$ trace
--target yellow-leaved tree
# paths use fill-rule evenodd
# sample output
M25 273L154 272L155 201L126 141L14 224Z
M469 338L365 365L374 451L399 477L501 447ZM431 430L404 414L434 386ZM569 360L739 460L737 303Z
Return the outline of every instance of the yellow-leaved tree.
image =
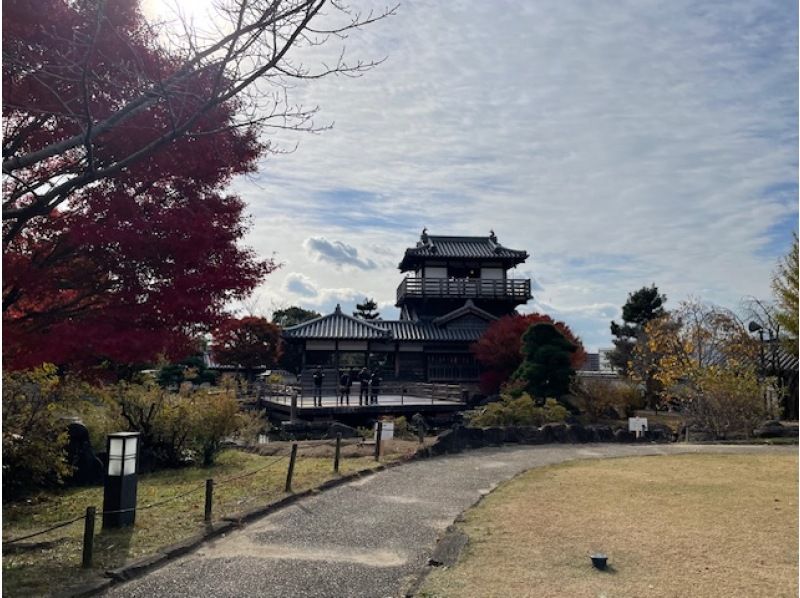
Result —
M60 389L61 383L55 365L44 364L33 370L3 373L2 427L3 443L3 488L7 498L15 497L36 486L60 482L72 472L66 460L67 433L65 423L61 420Z
M661 395L664 402L679 403L689 424L711 433L714 437L725 438L735 434L749 435L766 413L757 373L758 361L758 343L748 333L742 321L732 311L695 300L682 302L678 309L663 317L648 323L645 328L646 342L636 346L632 360L634 365L638 362L652 368L653 375L662 386ZM633 366L634 377L637 370Z
M795 232L791 251L780 262L776 271L773 276L772 286L777 303L776 318L781 327L781 339L785 349L793 354L797 354L798 350L798 237Z

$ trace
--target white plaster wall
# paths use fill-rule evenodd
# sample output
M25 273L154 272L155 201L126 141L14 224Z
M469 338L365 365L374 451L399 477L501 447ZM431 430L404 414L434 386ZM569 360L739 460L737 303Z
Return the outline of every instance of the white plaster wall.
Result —
M425 278L447 278L447 268L443 266L426 266L425 269Z
M494 280L502 280L504 277L504 272L502 268L487 268L485 267L481 269L481 279Z

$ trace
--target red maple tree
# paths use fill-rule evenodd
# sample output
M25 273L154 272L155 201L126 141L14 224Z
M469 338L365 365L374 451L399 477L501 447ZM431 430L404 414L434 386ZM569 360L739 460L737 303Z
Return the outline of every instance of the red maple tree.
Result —
M581 341L564 322L554 320L546 314L533 313L525 315L513 315L502 317L491 324L477 342L471 347L476 359L484 368L480 380L481 390L488 394L496 393L517 369L522 362L522 336L532 324L551 323L571 342L578 347L572 355L571 362L574 369L580 368L586 360L586 354Z
M233 176L253 171L263 149L254 126L236 127L236 103L232 100L198 112L199 90L213 84L214 72L200 72L182 80L183 101L152 104L107 133L95 138L87 152L66 152L37 164L40 174L27 172L26 182L81 175L160 138L171 119L184 119L184 112L198 114L187 134L160 146L113 174L88 185L76 187L65 204L27 219L25 228L17 228L15 219L4 221L3 290L3 363L8 368L25 368L48 362L85 371L104 363L148 362L160 354L175 358L190 350L192 338L220 323L227 302L247 295L276 265L237 245L247 230L242 200L222 191ZM179 62L152 43L134 0L106 3L102 28L91 19L90 4L50 0L45 3L11 2L3 4L3 49L18 60L3 63L4 156L22 150L29 154L82 131L83 113L108 114L137 93L137 73L146 72L155 79L168 76ZM78 56L74 40L91 31L94 52ZM91 74L91 85L74 78L69 66L82 59L91 63L78 71ZM64 64L63 77L50 67L48 77L32 68L43 61ZM25 211L24 199L5 209ZM19 180L8 176L5 187L19 186ZM27 71L18 66L23 59L33 66ZM63 39L63 47L46 45Z
M224 321L215 331L213 335L213 354L216 361L223 365L240 366L249 374L258 367L275 368L282 354L282 342L280 334L281 328L261 317L245 317L240 319L232 318Z
M193 159L210 158L210 154L191 156L176 151L173 142L184 137L194 142L201 136L215 137L221 123L213 114L235 108L237 119L222 126L249 130L253 127L313 131L327 128L314 123L315 108L305 108L292 97L292 79L314 80L339 74L358 75L377 65L381 61L345 60L344 47L334 62L296 57L298 49L338 43L354 31L394 14L394 9L362 11L331 0L230 0L215 3L205 12L209 22L201 25L177 13L173 24L149 22L141 16L138 0L9 0L3 2L3 203L4 241L12 239L39 218L72 203L74 194L135 168L144 173L149 169L140 162L165 151L190 170ZM228 151L222 139L212 153ZM137 182L146 188L151 182L146 176ZM264 151L282 151L268 142Z

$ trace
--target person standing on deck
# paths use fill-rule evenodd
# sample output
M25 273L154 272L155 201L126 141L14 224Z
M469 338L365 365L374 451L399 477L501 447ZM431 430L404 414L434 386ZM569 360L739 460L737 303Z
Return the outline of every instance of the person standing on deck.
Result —
M347 391L348 404L349 406L349 398L352 386L357 377L357 372L354 367L351 366L348 371L349 379Z
M342 369L339 373L339 404L344 405L346 400L346 404L349 405L350 374L347 370Z
M378 397L380 389L381 379L379 370L376 369L372 375L370 379L370 404L378 404Z
M364 405L368 404L369 400L369 387L370 373L366 366L363 366L358 376L360 383L359 405Z
M323 371L321 366L317 366L313 374L313 379L314 389L313 394L314 406L322 406L322 386L325 375Z

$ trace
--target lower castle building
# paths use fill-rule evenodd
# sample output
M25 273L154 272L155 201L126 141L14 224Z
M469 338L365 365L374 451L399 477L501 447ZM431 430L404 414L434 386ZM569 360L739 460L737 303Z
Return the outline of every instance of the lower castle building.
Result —
M380 367L385 378L433 382L476 382L481 372L470 350L470 345L477 341L492 321L515 312L516 308L532 299L530 279L509 278L509 269L528 260L528 252L503 247L493 232L486 237L428 235L424 229L417 245L406 250L398 269L406 275L398 287L396 305L400 310L400 320L363 320L344 314L338 305L333 313L284 329L283 336L287 343L298 345L302 348L304 371L320 366L337 370L343 368Z

